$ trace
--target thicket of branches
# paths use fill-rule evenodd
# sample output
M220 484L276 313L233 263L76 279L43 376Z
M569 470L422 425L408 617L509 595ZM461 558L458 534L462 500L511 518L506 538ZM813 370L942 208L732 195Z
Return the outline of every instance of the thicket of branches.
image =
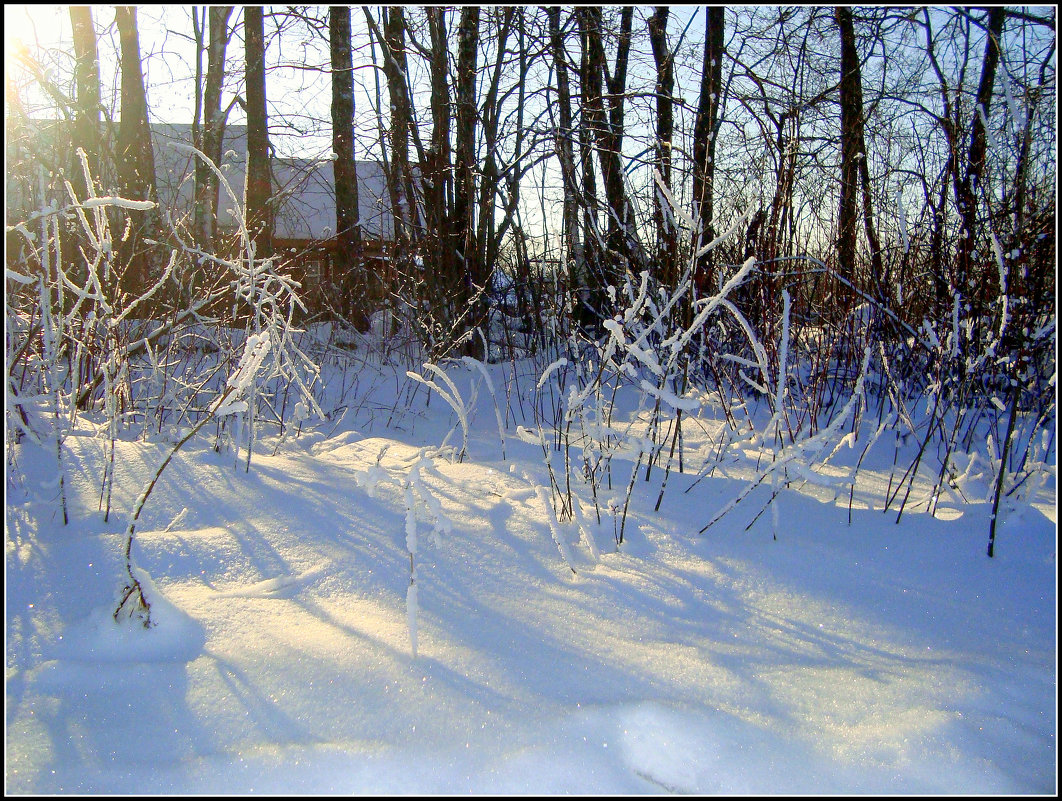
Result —
M626 381L679 422L692 396L716 398L735 433L750 426L734 411L751 399L769 407L773 434L794 460L854 409L921 443L913 469L932 451L947 482L955 453L986 445L995 480L995 500L1024 483L1055 420L1055 22L1052 10L804 7L723 8L465 8L215 7L163 13L165 32L190 43L193 61L142 52L136 10L69 8L74 48L23 50L7 82L8 196L5 285L8 445L25 436L51 443L62 460L62 438L77 415L91 415L111 436L169 430L175 447L213 420L217 438L252 445L256 418L285 426L310 414L315 367L297 344L299 327L320 318L364 329L386 311L385 337L411 334L417 363L461 355L490 360L535 354L556 366L550 380L578 382L574 396L547 421L568 432L603 413L607 381ZM335 197L334 256L316 286L292 278L299 257L272 249L277 189L270 179L270 152L284 135L330 131ZM189 210L160 208L148 122L157 120L143 66L155 60L193 87L194 200ZM247 116L247 187L235 230L218 220L222 132L234 107ZM384 258L367 258L354 160L367 157L383 164L393 233ZM682 426L660 423L648 449L634 452L635 470L675 453ZM282 77L329 81L331 104L315 115ZM561 509L579 514L562 479L553 487ZM612 452L604 446L583 469L591 478Z

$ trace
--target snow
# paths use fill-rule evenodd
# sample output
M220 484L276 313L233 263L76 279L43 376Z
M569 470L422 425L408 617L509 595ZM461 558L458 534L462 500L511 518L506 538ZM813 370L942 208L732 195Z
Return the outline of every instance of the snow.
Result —
M641 389L651 396L659 399L673 409L688 411L697 411L701 406L701 401L696 398L680 398L666 388L659 388L642 379L640 383Z
M248 391L262 363L270 351L270 342L268 334L255 334L247 338L244 351L236 370L229 378L227 382L228 391L220 398L214 414L220 417L244 411L248 408L246 401L241 399Z
M910 250L910 241L908 231L908 224L902 198L902 187L897 192L896 202L899 221L899 232L904 253L907 254Z
M85 199L81 201L82 208L95 208L113 206L133 210L151 210L157 205L151 201L139 201L126 199L115 196L106 196Z
M525 429L501 454L494 396L451 409L421 391L411 403L394 382L380 381L365 412L279 439L260 433L249 473L200 435L174 456L142 514L132 550L156 626L147 630L111 618L124 574L122 510L130 510L170 444L117 440L111 522L97 510L105 448L82 416L63 440L69 526L57 511L54 450L23 440L15 455L24 480L8 478L5 527L6 791L12 793L656 794L661 793L1054 793L1057 788L1057 504L1053 475L1033 500L1004 507L993 560L985 556L991 482L969 462L933 516L910 504L900 524L880 511L897 446L889 436L869 450L848 490L863 444L851 436L810 484L776 469L773 509L748 527L773 490L760 485L701 537L695 532L756 476L756 460L735 457L708 478L672 472L660 511L653 511L664 470L634 486L623 545L617 549L608 510L622 509L628 465L618 466L615 490L572 481L577 518L569 521L554 507L531 403L510 402L504 419ZM530 394L549 366L448 364L448 393L483 379ZM688 465L718 442L719 423L705 409L683 429ZM458 407L469 429L466 458L459 463L438 454ZM927 465L911 499L932 485L934 468ZM636 423L617 401L617 426ZM672 407L685 409L685 400L659 391Z

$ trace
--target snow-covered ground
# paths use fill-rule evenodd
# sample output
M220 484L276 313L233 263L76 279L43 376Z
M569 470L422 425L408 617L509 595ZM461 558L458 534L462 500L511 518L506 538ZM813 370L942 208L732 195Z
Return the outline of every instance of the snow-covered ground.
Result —
M63 464L71 523L62 525L55 453L23 442L15 456L25 483L8 483L5 530L6 616L6 790L10 793L1054 793L1057 788L1057 549L1054 478L1035 500L1005 509L992 560L985 555L990 510L985 491L946 495L935 516L908 507L901 520L880 511L892 464L893 445L870 452L852 500L793 485L746 531L773 491L767 482L702 535L696 533L753 477L754 463L733 459L702 480L672 473L659 513L654 510L663 472L638 480L619 549L611 516L597 524L587 484L573 483L587 525L551 520L541 447L516 437L516 422L533 429L532 420L507 418L504 460L493 407L485 389L471 415L468 452L463 461L432 453L458 418L436 393L421 390L410 404L381 382L376 396L337 428L259 439L249 473L205 434L190 441L169 465L145 508L133 547L157 625L149 631L111 618L124 577L123 534L134 501L168 449L168 442L116 442L113 511L107 523L99 509L106 443L82 421L65 441ZM711 447L711 421L690 421L686 448ZM617 459L617 479L600 500L622 498L631 463ZM449 371L465 397L478 372L455 367ZM411 534L415 535L416 603L408 600ZM491 367L500 394L510 366ZM835 461L853 464L859 452L844 448ZM536 381L526 378L513 392L530 393Z

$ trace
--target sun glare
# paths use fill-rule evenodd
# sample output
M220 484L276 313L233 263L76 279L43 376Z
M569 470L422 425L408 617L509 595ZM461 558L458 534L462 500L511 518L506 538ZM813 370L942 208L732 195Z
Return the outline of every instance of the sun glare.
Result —
M37 6L4 4L4 15L5 60L9 68L18 55L32 49L37 44L45 45L56 40L59 35L57 13L59 6Z
M12 48L26 45L34 41L36 37L35 33L36 25L32 15L32 7L28 6L11 5L5 4L4 9L4 24L5 50L10 52Z

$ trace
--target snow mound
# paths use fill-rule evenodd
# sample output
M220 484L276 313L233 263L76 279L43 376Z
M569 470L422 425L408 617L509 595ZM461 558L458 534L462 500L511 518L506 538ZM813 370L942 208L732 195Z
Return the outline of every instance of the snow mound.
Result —
M52 652L52 657L66 661L88 663L129 663L190 662L201 655L207 638L202 625L172 603L159 590L146 571L134 568L151 608L152 627L146 629L135 621L113 618L113 607L94 609L84 624L68 627L59 637Z

